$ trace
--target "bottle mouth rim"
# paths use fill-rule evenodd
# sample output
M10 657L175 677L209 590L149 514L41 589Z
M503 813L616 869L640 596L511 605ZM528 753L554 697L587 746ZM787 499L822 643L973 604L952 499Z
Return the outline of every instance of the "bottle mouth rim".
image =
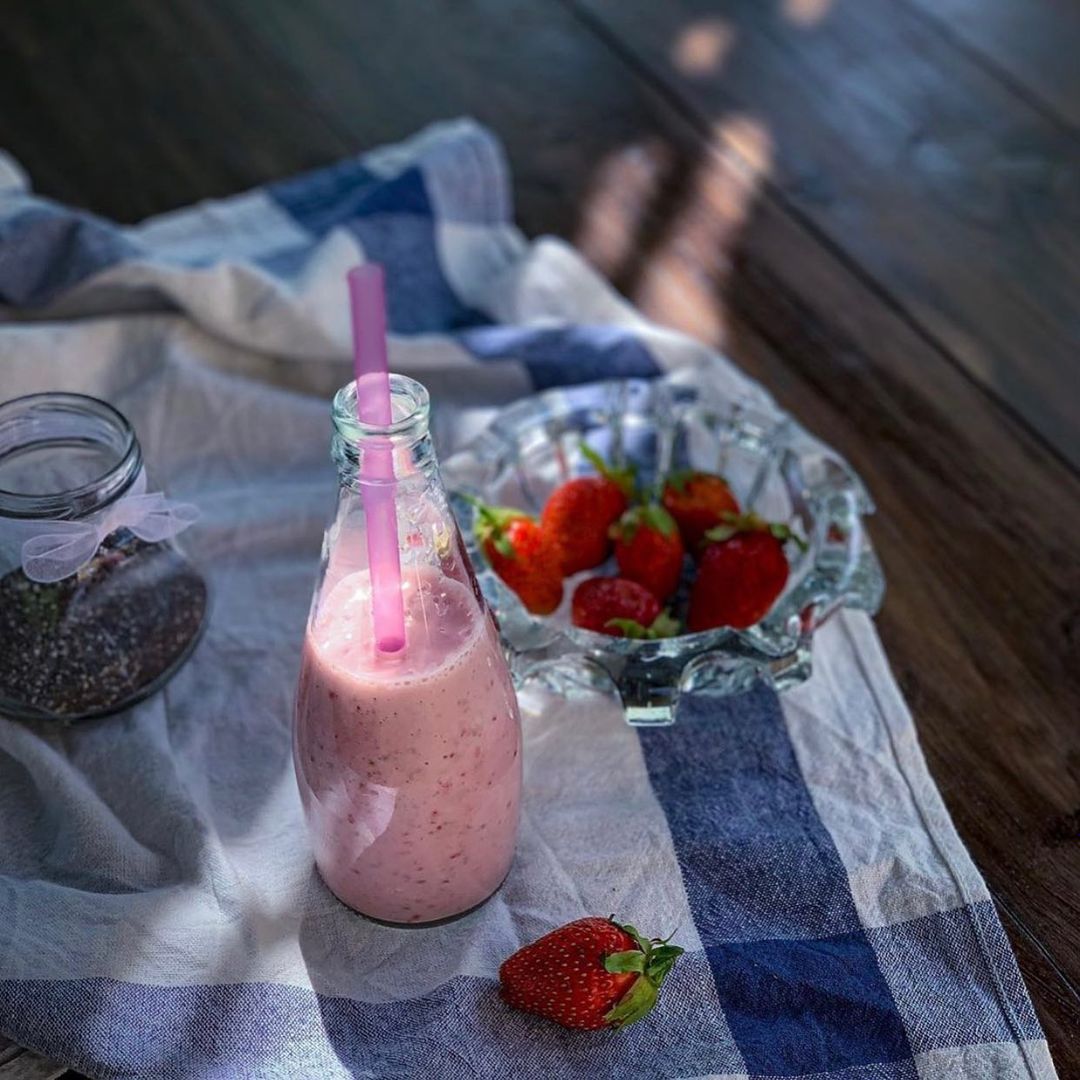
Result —
M334 394L332 409L332 418L336 433L349 444L354 445L369 439L388 439L396 442L417 440L427 435L430 413L430 399L427 389L419 382L402 374L390 373L389 380L393 421L387 425L377 425L361 422L357 416L357 389L355 380L351 380Z
M136 434L126 417L107 401L88 395L57 391L46 391L13 398L0 403L0 460L38 448L54 447L59 450L74 445L91 443L111 452L108 466L94 477L79 484L42 491L19 491L0 486L0 517L21 518L80 516L109 504L131 485L142 466L142 453Z

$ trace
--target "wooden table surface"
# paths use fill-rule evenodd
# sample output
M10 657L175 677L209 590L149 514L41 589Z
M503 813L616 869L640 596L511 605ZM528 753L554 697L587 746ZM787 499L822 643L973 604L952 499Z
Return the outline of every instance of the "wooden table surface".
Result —
M800 420L844 453L864 477L879 506L871 528L890 586L878 625L944 798L997 903L1063 1078L1080 1076L1080 306L1080 4L1072 0L412 0L376 4L345 0L225 0L180 5L43 1L6 8L0 36L0 144L20 158L40 192L124 221L251 186L404 136L430 120L468 113L491 125L508 147L522 227L568 237L650 316L721 346ZM59 1069L25 1054L0 1067L0 1075L53 1076Z

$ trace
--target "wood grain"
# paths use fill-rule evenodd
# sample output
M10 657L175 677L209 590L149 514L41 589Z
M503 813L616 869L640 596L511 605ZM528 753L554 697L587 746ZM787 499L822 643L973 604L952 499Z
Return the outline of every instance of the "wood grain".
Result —
M467 114L493 127L503 141L513 174L517 220L528 233L571 234L596 164L643 131L651 121L646 110L636 105L624 69L552 0L476 0L446 8L437 16L423 0L395 2L392 17L384 6L337 0L308 0L302 7L288 0L223 0L220 9L238 33L251 36L271 69L292 80L292 93L350 135L359 148L399 139L432 121Z
M745 116L765 128L772 149L769 184L796 216L803 217L980 381L1074 462L1080 465L1080 396L1077 392L1080 300L1074 285L1080 270L1080 158L1075 140L956 48L928 23L892 0L835 0L812 25L785 16L786 5L744 2L716 6L714 0L572 0L611 45L654 73L705 125L721 126L733 116ZM689 62L688 34L721 34L731 43L717 53L714 65Z
M203 4L98 3L47 1L6 6L0 37L0 145L15 153L32 178L37 191L126 223L207 197L231 194L288 173L328 162L354 149L322 116L288 93L273 69L257 70L250 63L245 42Z
M1031 101L1059 122L1080 129L1080 67L1076 53L1080 40L1080 6L1069 0L903 0L919 10L940 31L990 69L1018 95Z
M1074 355L1065 348L1076 322L1076 213L1071 144L1031 97L1051 93L1033 82L1025 95L920 9L872 0L644 4L590 0L584 18L553 0L485 0L435 7L420 0L373 6L341 0L232 0L167 8L119 1L100 5L22 5L5 20L15 59L0 66L0 137L49 193L127 219L247 185L403 135L432 120L469 112L492 126L508 145L520 218L529 231L566 235L653 317L720 343L793 414L851 458L880 507L872 529L890 584L879 626L947 806L996 898L1063 1077L1080 1076L1080 832L1080 479L1015 417L1048 395L1060 421L1076 407ZM83 52L131 42L112 72Z

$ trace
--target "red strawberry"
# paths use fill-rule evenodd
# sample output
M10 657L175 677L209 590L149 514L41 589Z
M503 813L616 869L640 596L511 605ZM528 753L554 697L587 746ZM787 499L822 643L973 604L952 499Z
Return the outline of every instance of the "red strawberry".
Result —
M655 1006L660 985L684 950L661 939L644 939L633 926L622 926L611 919L588 917L564 925L514 953L500 967L501 996L511 1007L543 1016L566 1027L589 1030L624 1027L644 1017Z
M676 589L682 569L684 552L683 543L674 519L665 509L657 504L633 507L627 511L613 528L612 533L615 538L615 556L622 577L635 581L649 589L662 602Z
M722 523L728 513L739 514L740 508L726 481L719 475L693 470L688 470L670 475L662 494L662 503L676 521L687 549L692 553L697 551L707 530Z
M708 546L703 550L691 596L687 624L691 632L722 626L746 628L760 621L768 612L786 584L790 568L782 546L786 540L792 540L802 547L806 546L786 525L768 523L753 513L740 516L731 514L727 523L708 531L705 536Z
M601 475L575 478L560 485L548 498L541 515L541 526L560 551L562 573L566 576L597 566L607 558L611 547L609 529L627 507L633 484L632 471L611 469L588 447L582 446L582 452Z
M534 519L517 509L490 507L476 501L474 505L476 509L475 534L493 570L519 597L530 613L548 615L557 608L562 598L563 588L557 551Z
M613 636L651 639L671 636L678 630L675 621L661 611L661 605L650 591L637 583L625 579L596 577L586 580L576 587L572 600L572 621L576 626Z

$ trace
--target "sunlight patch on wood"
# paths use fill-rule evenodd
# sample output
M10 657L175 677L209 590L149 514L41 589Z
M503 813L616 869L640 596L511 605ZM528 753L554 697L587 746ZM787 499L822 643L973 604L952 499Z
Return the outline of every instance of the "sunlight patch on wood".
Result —
M735 39L734 27L719 19L711 18L691 23L680 32L672 48L672 60L678 70L687 75L702 75L716 72L729 54Z
M809 27L816 25L824 19L829 12L833 4L833 0L783 0L782 11L783 16L790 22L798 26Z
M717 123L708 149L694 155L655 138L622 148L607 158L596 171L582 210L576 245L591 262L616 283L647 316L714 345L722 343L724 335L724 294L734 252L753 213L760 187L772 169L774 149L770 131L759 119L736 113Z
M757 181L764 179L771 172L774 158L774 141L768 128L762 120L747 114L734 114L714 125L714 144L723 150L737 155L740 167Z
M614 279L633 256L633 250L644 219L658 199L661 183L675 166L674 153L662 139L655 138L620 148L603 159L594 172L587 195L584 200L575 244L601 272Z

